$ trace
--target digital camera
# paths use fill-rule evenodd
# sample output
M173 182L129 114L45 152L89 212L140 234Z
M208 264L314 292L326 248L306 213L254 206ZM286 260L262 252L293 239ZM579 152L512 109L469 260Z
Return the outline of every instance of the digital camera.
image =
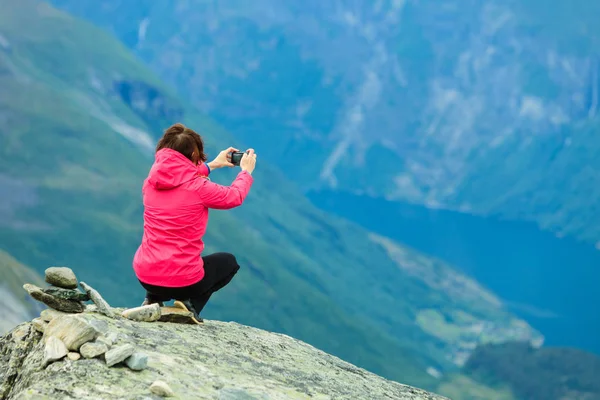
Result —
M243 152L232 152L231 155L231 163L236 166L239 166L242 158L245 153Z

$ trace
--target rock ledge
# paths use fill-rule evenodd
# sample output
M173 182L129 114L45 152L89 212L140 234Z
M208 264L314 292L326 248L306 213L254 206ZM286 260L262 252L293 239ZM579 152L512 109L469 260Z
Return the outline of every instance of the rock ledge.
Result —
M147 367L141 371L134 371L123 365L110 368L100 358L72 360L67 356L44 367L44 336L30 323L21 324L10 333L0 338L0 399L38 400L62 398L93 399L145 399L156 398L149 388L157 381L167 382L175 398L184 399L311 399L387 399L440 400L444 397L387 380L321 351L305 343L287 336L268 332L234 323L207 321L202 325L185 325L166 322L139 322L126 319L110 318L98 313L86 312L77 315L95 326L102 326L116 342L114 346L133 346L147 355Z

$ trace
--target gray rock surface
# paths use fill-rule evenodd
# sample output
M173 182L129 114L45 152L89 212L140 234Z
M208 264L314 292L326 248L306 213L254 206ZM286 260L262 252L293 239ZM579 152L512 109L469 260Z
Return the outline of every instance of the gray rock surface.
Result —
M150 386L150 390L152 393L162 397L172 397L176 394L173 391L166 382L160 381L156 381Z
M100 356L104 354L108 351L108 347L106 344L97 342L89 342L82 345L79 351L82 356L87 359L91 359Z
M82 303L75 301L71 300L67 300L56 297L43 292L42 289L37 286L30 284L24 284L23 287L29 294L33 298L38 301L39 301L56 310L65 312L70 313L80 313L84 311L84 307Z
M148 360L148 356L144 353L136 352L124 361L127 367L135 371L141 371L147 367Z
M42 289L44 293L63 299L67 300L82 301L89 301L90 299L88 294L79 291L75 289L66 289L58 287L51 287Z
M55 337L49 337L45 344L44 351L43 365L45 366L50 363L54 361L60 360L66 356L69 352L67 348L63 342L59 339Z
M76 277L74 273L70 268L62 267L52 267L45 270L45 281L50 284L60 288L71 289L76 289L78 282Z
M45 341L50 337L56 337L62 340L68 349L72 351L78 351L83 344L94 340L97 335L97 332L90 323L84 319L77 316L63 316L52 319L45 330L43 337Z
M94 360L81 360L77 362L60 361L52 363L45 369L39 369L43 354L42 336L27 324L0 339L0 381L5 382L0 389L10 391L10 399L33 400L57 399L57 395L85 400L112 399L144 399L157 398L149 390L150 385L158 379L167 382L179 399L267 399L271 400L296 399L381 399L440 400L444 398L425 391L387 380L341 360L296 339L234 323L207 321L202 325L187 325L157 322L149 323L109 318L97 313L85 313L81 315L65 317L89 320L100 319L108 323L109 331L126 338L139 351L148 355L148 366L142 371L132 371L127 368L108 368L105 363Z
M158 320L161 316L161 309L159 305L155 303L150 305L142 306L125 310L122 312L122 316L128 319L136 321L153 322Z
M108 304L100 294L100 293L84 282L79 283L83 289L90 298L92 302L96 305L98 312L107 316L111 317L115 316L111 306Z
M0 338L0 399L7 399L14 387L21 381L17 379L23 376L23 364L26 359L33 355L32 362L28 368L32 370L40 371L40 364L43 359L43 346L37 346L35 352L33 349L39 342L40 333L35 331L29 323L24 325L20 325L11 332Z
M131 356L135 352L135 348L130 344L126 344L124 345L118 346L111 349L110 351L106 352L105 356L106 366L110 367L122 362Z

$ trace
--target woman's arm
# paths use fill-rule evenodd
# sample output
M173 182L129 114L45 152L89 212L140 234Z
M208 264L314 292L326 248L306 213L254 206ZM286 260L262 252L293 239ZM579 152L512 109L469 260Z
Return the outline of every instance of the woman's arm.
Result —
M201 180L201 185L198 191L200 195L200 200L206 207L216 209L229 209L237 207L241 205L247 196L253 183L253 178L247 170L242 170L237 176L230 186L226 186L217 184L208 180Z
M206 164L207 167L210 171L216 169L226 167L235 167L231 162L231 153L239 151L237 148L229 147L228 149L221 151L217 157L212 161Z

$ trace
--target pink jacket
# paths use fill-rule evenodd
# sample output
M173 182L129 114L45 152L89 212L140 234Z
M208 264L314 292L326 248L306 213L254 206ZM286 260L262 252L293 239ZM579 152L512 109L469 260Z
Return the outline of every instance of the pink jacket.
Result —
M156 153L155 161L143 185L144 227L142 242L135 254L133 262L133 268L139 280L152 285L170 287L184 287L200 281L204 276L203 262L200 256L204 248L203 238L208 221L208 208L228 209L240 206L246 197L253 182L252 176L244 171L240 172L230 186L217 185L206 178L211 170L204 164L197 166L179 152L171 149L162 149Z

